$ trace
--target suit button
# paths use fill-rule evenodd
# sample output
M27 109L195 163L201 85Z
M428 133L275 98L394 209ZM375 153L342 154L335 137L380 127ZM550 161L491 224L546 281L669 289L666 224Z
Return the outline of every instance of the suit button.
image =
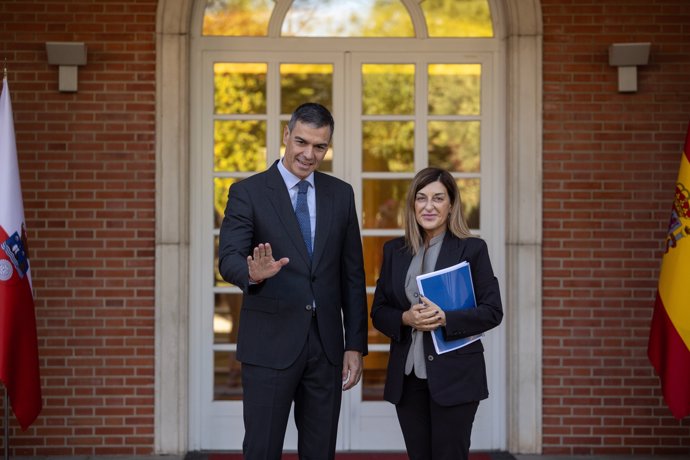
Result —
M314 275L311 279L312 282L315 282L316 281L316 277Z
M307 311L311 311L312 309L312 305L310 304L308 305L306 305L305 308Z
M434 360L434 356L432 355L428 355L428 358L427 356L428 361L432 361Z

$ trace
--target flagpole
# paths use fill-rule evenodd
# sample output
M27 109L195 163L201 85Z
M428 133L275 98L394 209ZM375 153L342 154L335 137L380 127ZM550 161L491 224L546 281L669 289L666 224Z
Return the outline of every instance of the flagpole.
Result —
M4 460L9 460L9 406L8 395L6 387L3 384L4 402Z
M3 394L4 416L4 441L3 445L4 449L4 460L9 460L9 405L7 388L3 384ZM3 65L3 79L7 80L7 60L5 57Z

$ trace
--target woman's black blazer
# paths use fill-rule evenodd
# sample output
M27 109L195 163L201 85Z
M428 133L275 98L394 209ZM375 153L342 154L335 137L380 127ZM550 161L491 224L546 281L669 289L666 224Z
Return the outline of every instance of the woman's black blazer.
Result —
M407 271L413 256L405 247L404 239L400 237L386 242L383 251L383 260L380 275L377 282L371 314L374 327L390 338L390 352L384 394L386 400L395 404L400 401L403 385L405 363L411 340L411 327L402 325L402 313L411 306L406 296L404 286ZM435 269L445 268L463 261L469 261L478 308L446 312L445 334L449 338L460 338L482 333L500 324L503 314L498 281L493 272L486 243L482 239L474 237L460 239L447 232L444 238ZM439 355L435 351L430 332L425 332L423 338L429 390L434 401L439 405L448 406L487 399L488 389L482 341L478 340L462 348Z

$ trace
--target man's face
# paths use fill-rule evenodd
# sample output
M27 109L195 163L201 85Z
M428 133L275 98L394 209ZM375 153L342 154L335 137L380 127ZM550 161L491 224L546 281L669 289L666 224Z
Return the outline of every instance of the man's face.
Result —
M285 145L285 153L282 161L285 167L293 174L303 180L316 170L327 153L330 141L331 133L329 125L319 128L297 121L292 131L286 126L284 132L283 141Z

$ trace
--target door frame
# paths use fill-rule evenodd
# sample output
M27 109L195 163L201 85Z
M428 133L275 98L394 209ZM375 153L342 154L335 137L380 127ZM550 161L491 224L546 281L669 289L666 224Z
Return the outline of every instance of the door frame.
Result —
M508 329L507 364L508 410L507 449L515 453L541 453L541 208L542 138L541 97L542 35L541 8L539 0L491 0L497 34L505 46L504 59L507 83L503 104L507 115L505 130L506 210L505 240L506 254L505 325ZM189 266L190 179L188 173L191 146L189 140L193 120L189 119L190 100L193 96L189 83L191 58L192 23L194 0L164 0L159 2L157 11L156 136L156 275L155 298L156 307L155 416L154 451L163 454L177 454L198 448L189 430L189 381L190 377L189 348L190 341L189 316L194 307L194 298L189 291Z

